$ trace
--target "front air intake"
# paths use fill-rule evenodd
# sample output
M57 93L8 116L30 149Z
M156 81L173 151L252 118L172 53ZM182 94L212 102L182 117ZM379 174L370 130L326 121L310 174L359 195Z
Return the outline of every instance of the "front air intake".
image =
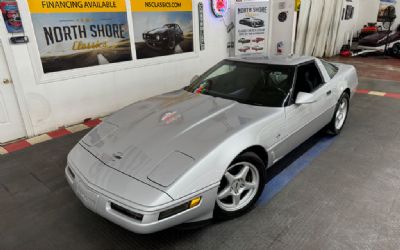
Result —
M69 174L72 178L73 179L75 179L75 175L69 166L68 168L67 166L67 170Z
M132 211L120 206L116 204L111 202L110 206L112 210L113 210L121 214L138 221L142 221L143 217L143 215Z

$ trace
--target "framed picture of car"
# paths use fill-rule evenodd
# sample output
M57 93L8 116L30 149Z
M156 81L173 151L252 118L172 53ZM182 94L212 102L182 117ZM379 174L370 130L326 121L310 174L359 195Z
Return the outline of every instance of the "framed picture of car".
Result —
M179 0L176 8L171 9L162 4L144 4L139 0L132 0L132 13L134 29L135 46L137 59L142 59L186 53L194 51L193 40L193 23L192 0Z
M267 35L269 32L269 16L270 12L269 9L270 7L269 2L239 2L241 3L236 3L235 16L236 23L235 28L235 37L236 35L235 43L235 55L256 54L263 54L267 55L267 49L268 47L267 40L268 42Z

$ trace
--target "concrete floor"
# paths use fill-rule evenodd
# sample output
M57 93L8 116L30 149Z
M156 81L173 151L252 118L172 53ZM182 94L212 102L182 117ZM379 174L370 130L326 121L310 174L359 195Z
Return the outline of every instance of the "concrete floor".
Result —
M350 64L354 65L357 69L360 77L370 79L381 79L393 81L400 81L400 62L399 58L388 56L383 55L379 56L369 55L368 54L364 56L350 57L341 57L339 56L327 59L327 60Z
M151 235L136 235L113 224L86 209L73 194L64 177L64 169L67 153L87 131L43 143L9 155L0 157L0 249L196 249L400 249L400 100L368 95L357 94L352 102L350 115L342 134L334 139L328 147L313 158L310 164L285 187L267 203L259 203L252 212L240 218L222 223L215 223L193 230L171 229ZM276 175L297 159L321 139L324 135L316 135L274 167L272 174ZM400 83L364 79L359 88L400 93Z

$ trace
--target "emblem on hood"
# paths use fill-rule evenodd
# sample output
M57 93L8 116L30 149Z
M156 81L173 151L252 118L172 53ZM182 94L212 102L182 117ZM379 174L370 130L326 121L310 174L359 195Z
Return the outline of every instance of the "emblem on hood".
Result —
M171 112L167 112L162 115L160 120L167 125L172 123L180 119L181 119L182 116L175 111Z
M122 159L123 155L123 153L121 152L115 152L117 153L113 153L112 157L113 155L114 158L119 160Z

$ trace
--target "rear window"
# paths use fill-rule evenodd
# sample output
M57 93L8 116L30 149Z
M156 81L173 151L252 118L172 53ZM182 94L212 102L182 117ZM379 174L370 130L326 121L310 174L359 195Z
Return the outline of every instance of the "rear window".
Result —
M337 74L338 70L338 68L334 65L325 61L321 60L321 61L325 68L327 72L331 79Z

